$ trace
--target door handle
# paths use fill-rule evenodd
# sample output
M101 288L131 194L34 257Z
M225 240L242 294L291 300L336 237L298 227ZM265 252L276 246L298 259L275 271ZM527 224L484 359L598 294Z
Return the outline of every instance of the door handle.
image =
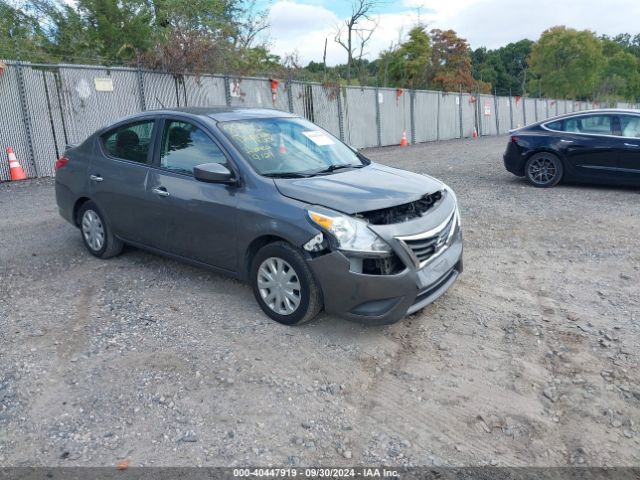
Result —
M163 187L158 187L153 189L152 188L153 193L154 193L161 197L166 197L170 196L170 193Z
M625 146L630 147L636 147L636 148L640 146L640 145L636 144L626 143L624 143Z
M101 176L97 175L91 174L89 178L90 178L91 181L97 182L101 182L104 180Z
M571 140L561 139L560 141L564 143L572 143L575 141Z

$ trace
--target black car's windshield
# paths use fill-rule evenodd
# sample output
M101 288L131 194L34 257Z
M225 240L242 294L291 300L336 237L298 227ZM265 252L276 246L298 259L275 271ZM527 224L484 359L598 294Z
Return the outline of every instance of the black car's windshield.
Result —
M349 168L357 168L365 165L366 161L346 145L312 123L298 118L266 118L223 122L219 125L224 134L229 137L258 173L271 177L292 177L322 174L327 174Z

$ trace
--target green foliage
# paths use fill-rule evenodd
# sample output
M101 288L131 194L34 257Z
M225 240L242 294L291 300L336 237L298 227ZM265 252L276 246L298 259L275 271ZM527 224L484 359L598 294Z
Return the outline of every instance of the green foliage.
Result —
M502 95L524 95L527 77L528 63L528 58L531 52L531 48L534 42L525 39L518 42L509 44L496 50L488 50L484 48L476 49L472 54L472 70L474 79L490 83L494 91Z
M413 88L426 88L432 51L430 38L423 26L417 26L410 30L408 40L401 45L396 51L390 52L391 58L389 68L390 76L403 85Z
M606 60L603 53L602 43L591 31L579 31L562 26L558 26L545 31L532 49L530 59L531 71L535 77L530 85L539 91L542 95L554 98L572 98L587 99L592 98L598 87L601 80L601 75L606 65Z
M21 55L25 58L33 59L33 61L43 61L47 59L46 49L48 48L49 42L46 35L37 18L0 0L0 59L11 59L15 57L15 52L19 51Z
M176 72L211 72L241 75L292 76L327 83L354 83L420 89L464 90L519 95L533 94L561 98L640 102L640 34L624 34L597 37L591 31L580 31L560 26L545 31L536 43L525 39L494 50L481 48L471 51L467 42L452 30L428 30L420 23L409 31L405 41L382 52L376 60L352 59L351 65L326 66L314 60L302 69L295 54L282 59L270 52L259 34L267 27L266 12L257 10L255 0L23 0L21 9L4 0L0 0L0 58L13 59L19 54L22 60L33 62L99 64L109 65L130 64Z

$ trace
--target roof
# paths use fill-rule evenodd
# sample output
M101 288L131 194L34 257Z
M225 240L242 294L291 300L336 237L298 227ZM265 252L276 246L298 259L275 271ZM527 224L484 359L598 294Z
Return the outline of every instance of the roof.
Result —
M189 115L203 117L208 117L216 121L226 121L265 118L288 117L297 117L297 115L275 109L261 108L253 108L231 107L221 106L223 107L187 107L149 111L152 114L183 113Z

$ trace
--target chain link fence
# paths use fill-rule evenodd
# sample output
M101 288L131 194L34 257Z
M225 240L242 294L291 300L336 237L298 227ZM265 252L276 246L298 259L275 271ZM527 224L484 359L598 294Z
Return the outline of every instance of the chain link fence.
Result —
M132 68L72 65L28 64L6 60L6 67L0 76L0 142L3 151L11 146L29 178L53 176L55 160L61 156L69 144L79 143L96 130L124 116L147 110L199 106L218 106L274 108L303 116L355 147L374 147L398 145L404 134L410 143L416 143L470 137L476 132L480 135L506 134L509 130L556 115L603 106L597 103L562 100L479 95L464 93L352 86L348 87L296 81L279 81L265 78L233 77L218 75L178 75ZM0 181L9 180L8 160L0 160ZM639 108L636 104L618 103L619 108Z

